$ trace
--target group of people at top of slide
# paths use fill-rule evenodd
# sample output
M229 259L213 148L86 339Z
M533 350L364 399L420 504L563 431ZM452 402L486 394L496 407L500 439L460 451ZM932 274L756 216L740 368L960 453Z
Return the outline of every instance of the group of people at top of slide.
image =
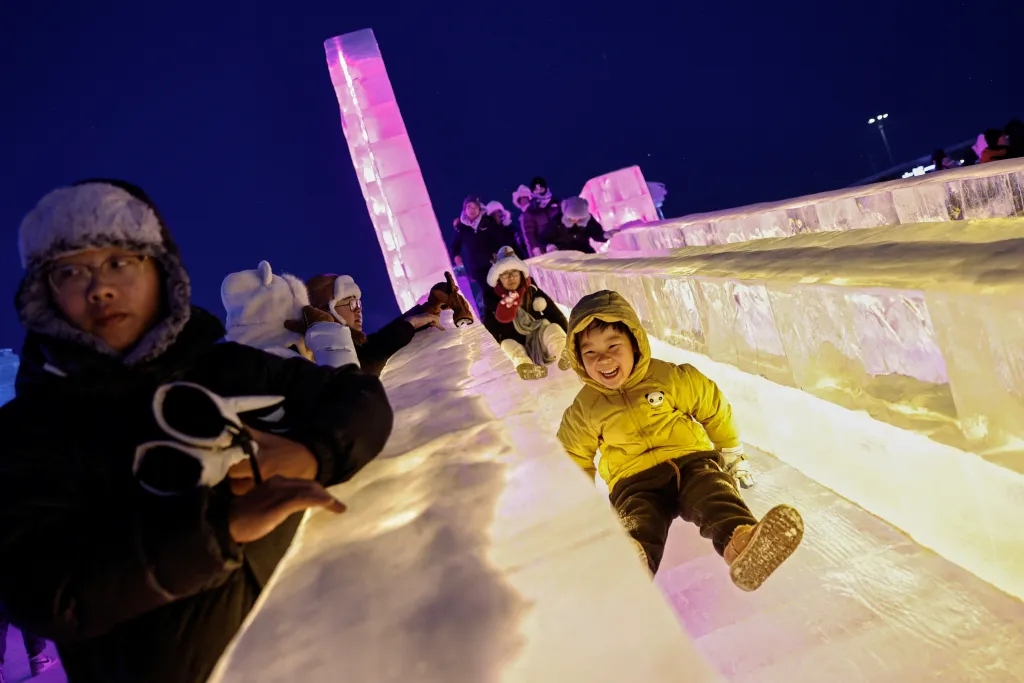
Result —
M396 424L379 374L390 356L423 329L439 327L443 308L466 317L468 306L450 277L424 294L422 302L374 335L362 332L361 292L351 277L325 274L306 281L273 271L269 263L225 277L221 290L228 325L191 303L190 281L178 248L152 200L140 188L121 181L94 179L49 192L27 215L19 228L19 249L24 275L14 301L26 334L14 399L0 409L5 448L0 453L0 613L30 635L25 645L38 657L42 637L56 642L69 682L204 682L251 609L296 534L303 511L314 507L336 515L346 508L327 489L354 476L380 453ZM504 348L514 340L529 357L575 370L584 385L563 417L557 438L590 478L599 471L643 563L653 573L658 568L669 525L677 515L696 524L724 558L736 586L753 591L794 551L802 536L802 520L793 508L779 505L757 521L737 490L752 483L728 402L714 383L695 369L655 360L636 314L618 293L603 291L582 298L566 321L549 297L529 285L529 269L509 244L487 271L495 313L486 320Z

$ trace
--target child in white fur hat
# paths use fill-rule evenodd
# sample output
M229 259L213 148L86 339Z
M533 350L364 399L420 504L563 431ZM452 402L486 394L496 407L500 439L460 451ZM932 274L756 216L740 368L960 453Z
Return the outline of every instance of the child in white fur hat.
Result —
M565 317L549 296L529 279L529 266L518 258L511 247L502 247L488 274L487 283L491 288L485 291L484 324L514 365L520 377L530 381L548 376L547 364L558 361L561 370L569 369L563 353L565 347L567 323Z
M312 307L305 284L296 276L286 273L274 274L268 261L261 261L257 268L230 274L223 281L220 294L227 313L226 340L251 346L282 357L303 357L320 365L335 367L359 364L351 329L328 314Z

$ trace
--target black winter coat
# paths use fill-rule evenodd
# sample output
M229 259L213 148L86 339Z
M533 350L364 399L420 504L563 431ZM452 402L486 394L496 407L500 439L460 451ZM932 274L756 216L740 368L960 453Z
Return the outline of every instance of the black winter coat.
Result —
M586 225L569 227L564 224L561 219L551 223L541 237L544 244L556 246L559 251L579 251L585 253L596 253L588 240L592 239L597 242L605 242L604 230L601 224L592 217Z
M241 546L230 538L226 513L232 495L226 483L179 497L152 496L138 486L130 470L136 445L161 436L151 412L151 398L157 385L176 380L194 381L224 396L267 394L284 396L285 418L275 426L308 447L319 461L318 480L327 486L348 479L380 452L391 431L393 415L380 381L350 366L336 369L317 366L303 359L284 359L233 343L218 343L224 332L219 320L195 307L190 320L173 344L156 359L132 367L75 345L30 333L25 343L15 399L0 409L0 559L0 599L14 622L56 642L70 683L202 683L240 626L291 541L301 516L297 514L264 539ZM268 426L248 416L254 427Z
M460 221L455 227L455 234L449 246L451 257L460 256L467 274L469 278L485 287L487 274L492 264L492 260L499 249L504 246L512 246L520 258L525 258L524 254L520 253L515 229L510 226L504 226L488 216L484 214L476 230Z
M376 332L368 335L364 342L356 346L356 351L363 372L379 377L388 361L392 356L411 342L417 330L403 316L392 321Z
M513 322L503 323L498 320L495 313L502 300L492 287L484 291L484 300L486 311L484 318L485 327L499 344L507 339L511 339L521 344L526 344L526 337L517 331ZM535 285L531 284L532 298L529 311L534 318L541 319L546 319L559 326L568 333L568 325L563 313L548 295ZM538 312L531 307L538 299L545 300L546 305L543 311Z

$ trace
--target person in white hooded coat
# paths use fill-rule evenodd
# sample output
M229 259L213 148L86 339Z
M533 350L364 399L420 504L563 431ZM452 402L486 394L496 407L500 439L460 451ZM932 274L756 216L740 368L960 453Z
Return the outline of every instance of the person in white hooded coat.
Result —
M256 269L229 274L222 283L221 298L226 310L226 340L250 346L281 357L303 357L321 366L340 367L347 365L360 365L351 329L335 318L311 306L306 285L297 277L286 273L274 274L268 261L261 261Z

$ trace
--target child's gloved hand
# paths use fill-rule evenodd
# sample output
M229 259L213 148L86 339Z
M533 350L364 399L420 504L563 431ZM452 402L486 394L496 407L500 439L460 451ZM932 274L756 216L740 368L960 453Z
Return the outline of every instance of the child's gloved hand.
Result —
M754 487L756 483L754 475L749 462L745 457L742 446L731 448L727 448L720 450L725 461L725 472L734 478L740 488L748 489Z

